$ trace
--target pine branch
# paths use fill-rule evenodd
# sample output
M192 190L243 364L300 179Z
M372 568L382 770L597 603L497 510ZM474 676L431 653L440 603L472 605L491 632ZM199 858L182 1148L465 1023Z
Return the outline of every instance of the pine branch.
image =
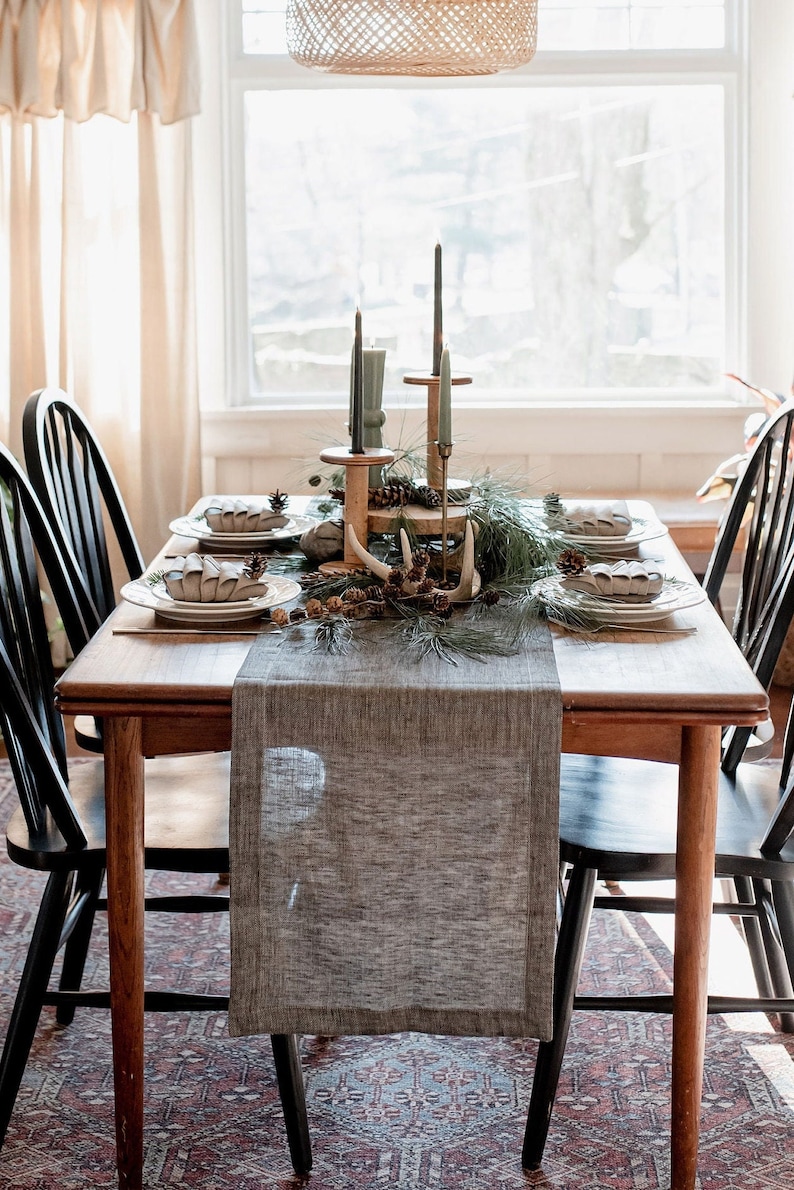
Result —
M476 564L484 583L501 586L522 582L526 585L543 572L549 572L565 542L559 534L550 530L541 511L520 495L518 490L489 476L477 481L477 493L470 506L471 520L478 528L475 547Z
M482 661L488 656L511 656L518 650L515 642L505 639L502 634L485 624L467 619L451 620L405 608L399 608L406 622L399 632L407 650L421 658L435 656L450 664L457 665L459 658Z
M324 650L331 654L338 655L345 655L350 649L353 642L353 634L350 620L345 615L326 615L316 623L314 645L315 650Z

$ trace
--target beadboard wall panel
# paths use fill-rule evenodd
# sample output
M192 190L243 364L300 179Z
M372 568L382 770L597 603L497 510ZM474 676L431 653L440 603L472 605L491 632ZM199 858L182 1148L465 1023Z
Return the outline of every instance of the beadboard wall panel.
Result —
M694 493L721 461L743 449L743 422L752 408L742 406L669 409L640 408L489 408L455 407L453 473L464 477L489 469L509 477L526 476L532 491L595 492L642 495L651 492ZM206 492L266 492L278 487L295 493L311 491L308 481L323 446L345 441L345 410L307 409L236 409L207 411L202 418L203 486ZM384 437L392 448L423 442L423 410L388 409Z

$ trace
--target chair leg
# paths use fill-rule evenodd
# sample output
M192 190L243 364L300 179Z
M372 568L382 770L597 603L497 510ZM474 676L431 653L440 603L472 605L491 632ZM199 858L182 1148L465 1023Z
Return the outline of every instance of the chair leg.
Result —
M760 929L775 997L794 998L794 990L790 973L778 933L779 927L772 892L771 881L753 878L753 888L756 901L764 910L759 919ZM794 1013L781 1011L778 1015L781 1031L789 1034L794 1033Z
M744 935L753 969L759 996L770 999L775 996L774 984L769 967L767 950L764 944L762 929L759 919L754 916L741 917ZM743 902L756 903L756 892L753 881L747 876L734 876L733 881L738 899Z
M10 1020L0 1063L0 1147L4 1140L40 1016L43 1000L59 947L62 927L69 905L73 873L52 873L49 877L42 899Z
M83 877L78 877L76 894L87 893L86 903L81 912L79 919L65 945L62 970L59 986L60 990L69 991L79 990L83 975L95 917L96 906L105 873L101 870ZM75 1009L73 1005L61 1004L56 1008L56 1019L59 1024L69 1025L74 1019Z
M553 1034L551 1041L540 1043L536 1065L522 1153L522 1167L530 1170L539 1168L545 1147L573 1010L574 999L583 957L595 892L596 870L573 865L565 901L555 955Z
M793 985L794 983L794 884L790 881L770 881L772 901L788 973Z
M295 1173L299 1175L308 1173L312 1166L311 1146L305 1099L305 1093L297 1037L293 1035L271 1035L271 1041L291 1160Z

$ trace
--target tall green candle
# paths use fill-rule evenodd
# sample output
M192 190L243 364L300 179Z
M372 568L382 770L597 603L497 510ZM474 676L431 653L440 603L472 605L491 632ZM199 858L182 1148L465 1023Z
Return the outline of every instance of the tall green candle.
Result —
M361 318L361 311L357 308L355 318L355 329L353 359L353 392L351 426L351 452L355 454L364 454L363 447L363 352Z
M451 376L449 350L444 347L440 359L438 440L439 446L449 446L453 445L452 432L451 409Z
M433 334L433 356L432 375L436 376L440 375L440 367L443 342L442 295L442 249L439 241L435 246L434 269L434 311Z

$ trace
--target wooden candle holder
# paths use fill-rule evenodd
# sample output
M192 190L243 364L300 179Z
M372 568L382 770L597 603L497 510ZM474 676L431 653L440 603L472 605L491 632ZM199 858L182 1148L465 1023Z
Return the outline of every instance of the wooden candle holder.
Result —
M427 416L426 483L438 491L442 487L442 470L437 446L439 411L439 376L427 373L405 375L402 381L407 384L426 386L428 391L427 400ZM469 375L452 373L451 386L467 385L472 383L473 378Z
M323 563L319 569L325 573L341 573L345 571L361 569L362 563L347 541L347 526L352 524L358 541L366 547L368 536L368 511L369 467L384 467L394 461L394 453L386 448L367 447L361 454L355 454L347 447L329 447L320 452L320 460L335 466L344 466L346 471L344 513L345 534L343 562Z

